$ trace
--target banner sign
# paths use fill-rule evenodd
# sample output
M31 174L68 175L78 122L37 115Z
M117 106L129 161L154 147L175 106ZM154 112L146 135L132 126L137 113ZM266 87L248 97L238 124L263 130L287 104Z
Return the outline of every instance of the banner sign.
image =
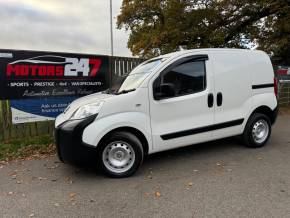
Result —
M52 120L54 120L59 114L63 112L72 101L76 99L76 97L64 97L60 98L56 98L38 99L32 99L14 100L10 100L12 115L12 123L15 124L33 122Z
M89 55L64 53L29 51L11 50L0 50L0 99L16 99L39 98L50 98L74 96L83 96L107 89L109 86L109 56Z

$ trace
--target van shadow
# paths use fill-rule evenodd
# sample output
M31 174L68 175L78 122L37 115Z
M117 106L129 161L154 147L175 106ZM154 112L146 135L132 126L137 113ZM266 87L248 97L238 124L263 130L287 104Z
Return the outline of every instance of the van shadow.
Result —
M234 149L242 148L242 144L240 139L237 137L232 137L230 138L222 139L209 142L191 145L183 147L165 151L147 156L145 161L143 165L150 164L154 161L155 164L159 162L167 161L168 157L172 158L173 156L177 159L182 158L195 158L204 156L205 157L213 154L218 155L220 154L218 153L223 153L223 154Z

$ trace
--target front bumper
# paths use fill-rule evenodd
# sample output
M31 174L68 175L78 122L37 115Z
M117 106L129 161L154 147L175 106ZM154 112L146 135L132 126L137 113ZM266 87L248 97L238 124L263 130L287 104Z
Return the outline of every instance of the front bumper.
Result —
M55 128L55 138L57 149L57 153L60 160L66 163L79 164L87 161L88 160L92 160L95 156L96 152L95 148L90 147L82 142L82 137L84 129L90 124L94 121L97 115L94 115L87 118L79 120L70 120L66 121Z

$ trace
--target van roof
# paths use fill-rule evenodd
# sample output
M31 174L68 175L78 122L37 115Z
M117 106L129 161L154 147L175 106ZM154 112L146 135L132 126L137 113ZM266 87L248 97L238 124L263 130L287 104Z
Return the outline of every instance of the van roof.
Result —
M194 52L198 52L207 51L205 52L214 51L221 51L234 52L232 51L239 52L253 52L260 53L264 51L256 50L244 49L226 48L205 48L203 49L196 49L184 50L170 53L157 57L160 58L168 58L176 56L179 56L183 54Z

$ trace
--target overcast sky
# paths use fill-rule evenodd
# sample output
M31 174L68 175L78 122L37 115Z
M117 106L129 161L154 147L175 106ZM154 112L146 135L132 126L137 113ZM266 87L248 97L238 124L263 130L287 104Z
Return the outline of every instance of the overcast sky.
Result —
M110 25L109 0L51 0L47 1L39 0L0 0L0 48L15 49L41 50L48 51L74 52L110 55ZM122 56L131 56L131 52L127 48L128 34L123 30L116 30L116 26L114 29L115 55ZM119 13L122 0L113 0L113 7L114 25L116 22L116 17Z

